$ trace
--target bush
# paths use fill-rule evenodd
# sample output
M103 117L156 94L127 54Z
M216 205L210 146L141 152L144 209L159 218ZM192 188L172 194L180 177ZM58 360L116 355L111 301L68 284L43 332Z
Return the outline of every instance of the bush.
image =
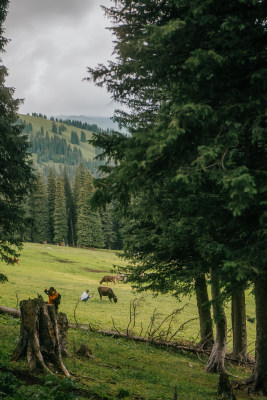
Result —
M9 395L13 396L16 392L21 383L12 373L1 373L0 376L0 399L3 399L9 397Z
M58 380L55 376L49 375L51 376L47 376L45 382L43 386L36 385L32 386L22 387L18 388L18 384L15 388L15 385L12 392L6 392L4 397L0 397L6 400L29 400L30 398L36 400L79 400L80 396L74 393L72 389L75 388L75 384L70 378L62 379ZM0 383L0 389L1 387L1 381Z

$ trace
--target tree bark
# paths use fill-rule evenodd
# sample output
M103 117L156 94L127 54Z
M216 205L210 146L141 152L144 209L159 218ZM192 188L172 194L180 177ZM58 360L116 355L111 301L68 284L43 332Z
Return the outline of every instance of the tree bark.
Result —
M212 323L211 313L206 281L204 273L195 279L195 287L197 303L199 317L200 329L200 333L201 339L199 344L201 348L207 350L211 349L214 343L214 339Z
M255 364L252 375L246 382L248 385L252 385L253 390L257 392L261 392L265 395L267 395L267 297L266 293L267 283L267 278L262 277L255 282L255 291L256 313L256 337L255 360Z
M232 354L234 358L241 362L247 361L248 357L247 350L247 342L246 319L246 312L245 293L243 289L237 289L235 293L232 294L232 319L233 341L233 350Z
M62 359L62 351L66 346L66 333L67 329L66 324L66 316L58 315L55 310L55 306L46 304L40 295L39 298L26 300L22 301L20 306L21 316L20 338L17 346L12 355L12 361L16 361L21 358L26 356L27 361L31 372L39 368L46 372L52 373L51 368L62 371L67 376L71 376L64 365ZM63 320L65 325L59 329L58 321Z
M213 346L212 351L207 364L206 371L212 373L224 373L225 371L224 363L225 359L226 351L227 326L227 322L222 303L220 299L220 291L219 280L216 274L216 270L212 268L211 271L211 290L213 305L213 312L214 320L216 327L216 337L215 342Z
M59 345L61 353L62 356L65 357L69 355L69 353L67 349L67 334L69 325L68 324L68 320L66 314L65 314L61 312L57 314L57 319L59 338Z

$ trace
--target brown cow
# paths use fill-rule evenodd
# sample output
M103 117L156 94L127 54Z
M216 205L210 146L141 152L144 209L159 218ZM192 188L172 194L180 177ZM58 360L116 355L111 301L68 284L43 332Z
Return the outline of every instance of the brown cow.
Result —
M108 286L108 282L113 282L115 286L117 279L118 281L118 276L104 276L100 282L100 284L105 283L103 282L107 283Z
M13 266L16 262L19 266L19 258L13 257L12 256L9 260L8 262L7 260L7 264L10 264L10 262Z
M100 298L102 301L102 296L108 296L108 297L111 303L113 298L114 303L117 303L117 298L112 289L108 287L99 286L98 288L99 296L100 294Z

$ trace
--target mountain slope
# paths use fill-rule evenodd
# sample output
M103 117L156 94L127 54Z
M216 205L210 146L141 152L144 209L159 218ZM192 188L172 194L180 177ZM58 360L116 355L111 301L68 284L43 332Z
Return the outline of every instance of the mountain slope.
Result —
M52 168L56 174L60 174L65 167L71 178L74 174L76 168L82 161L93 175L97 176L97 168L100 162L95 160L96 153L96 149L87 142L92 136L92 132L88 130L75 127L61 122L50 120L44 117L24 115L20 115L20 119L25 126L24 132L29 135L30 148L29 149L33 156L34 165L40 169L43 174L47 175L50 168Z

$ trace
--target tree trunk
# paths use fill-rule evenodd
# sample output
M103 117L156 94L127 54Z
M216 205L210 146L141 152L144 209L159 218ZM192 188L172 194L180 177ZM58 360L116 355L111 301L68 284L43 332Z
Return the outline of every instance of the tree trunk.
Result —
M213 312L214 320L216 327L216 337L208 363L206 369L207 372L216 373L224 373L225 371L224 363L226 352L227 325L227 322L222 303L220 299L220 293L219 280L216 274L216 270L211 268L211 290L213 305Z
M202 274L195 279L195 287L196 295L200 326L200 337L201 335L200 347L206 350L211 349L214 343L214 338L213 333L212 322L209 299L208 294L205 276L206 275Z
M225 373L220 373L219 378L217 391L217 395L220 396L221 399L228 400L236 400L236 397L233 392L232 384L230 383L228 375Z
M59 338L59 343L61 354L64 357L69 355L69 353L67 349L67 340L68 322L67 315L61 312L57 314L57 319Z
M247 342L246 319L246 312L245 293L243 289L237 289L237 291L232 294L232 319L233 341L233 350L232 354L234 358L241 362L247 361L248 357L247 352Z
M31 372L39 368L46 372L52 373L51 368L62 371L67 376L71 376L62 362L62 349L66 348L66 344L67 318L61 313L58 315L55 310L55 306L46 304L40 295L39 298L26 300L22 301L20 306L21 314L21 319L20 336L18 344L12 355L12 361L16 361L22 357L26 356L29 367ZM59 330L59 324L63 323Z
M262 277L255 282L255 291L256 313L256 337L255 360L255 364L252 375L246 382L247 384L251 384L254 391L262 392L265 395L267 395L267 297L266 293L267 283L267 278Z

